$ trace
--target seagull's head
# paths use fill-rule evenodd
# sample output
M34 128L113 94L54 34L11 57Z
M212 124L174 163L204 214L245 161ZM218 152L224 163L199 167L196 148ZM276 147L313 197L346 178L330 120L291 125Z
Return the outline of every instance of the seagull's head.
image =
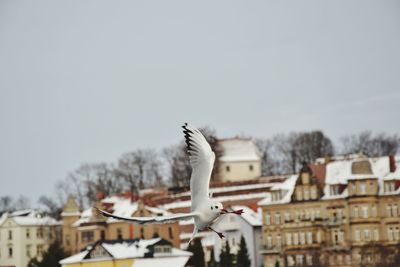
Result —
M211 212L217 214L215 215L220 215L223 211L224 210L223 207L222 203L218 202L211 202L210 206Z

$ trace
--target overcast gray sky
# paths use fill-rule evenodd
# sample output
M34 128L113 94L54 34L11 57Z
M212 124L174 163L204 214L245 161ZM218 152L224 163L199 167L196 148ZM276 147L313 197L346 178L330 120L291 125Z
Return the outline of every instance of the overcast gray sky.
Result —
M35 200L42 194L53 195L55 182L84 162L115 161L122 153L141 147L161 148L175 143L181 138L180 125L186 121L199 125L210 125L216 129L221 138L243 133L259 137L267 137L276 133L303 130L321 129L334 140L347 133L357 133L368 128L376 132L399 133L400 107L400 1L186 1L76 1L28 1L2 0L0 4L0 195L25 195Z

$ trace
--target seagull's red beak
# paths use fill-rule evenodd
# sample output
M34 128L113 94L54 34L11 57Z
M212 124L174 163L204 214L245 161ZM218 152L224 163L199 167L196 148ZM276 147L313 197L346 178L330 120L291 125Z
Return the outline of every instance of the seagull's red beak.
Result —
M229 212L225 209L221 209L221 214L225 214Z

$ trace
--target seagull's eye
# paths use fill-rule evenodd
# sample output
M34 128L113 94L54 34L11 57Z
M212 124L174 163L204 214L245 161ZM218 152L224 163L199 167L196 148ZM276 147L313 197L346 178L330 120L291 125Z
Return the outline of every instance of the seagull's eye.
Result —
M213 207L211 205L211 210L213 210Z
M219 209L217 208L219 207L215 206L216 209Z

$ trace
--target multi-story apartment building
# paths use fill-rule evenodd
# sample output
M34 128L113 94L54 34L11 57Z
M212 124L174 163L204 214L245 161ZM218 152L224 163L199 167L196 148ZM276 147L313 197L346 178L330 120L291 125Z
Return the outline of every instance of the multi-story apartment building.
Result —
M264 257L264 266L268 267L275 266L357 266L362 263L366 266L375 266L376 261L382 260L374 253L369 253L367 248L376 245L382 245L386 247L396 246L400 240L400 223L399 218L400 192L400 170L396 171L393 157L368 158L359 155L358 157L333 161L317 165L303 166L299 175L294 175L282 183L271 188L271 195L258 203L263 208L263 242L262 253Z
M179 247L180 243L179 236L179 226L177 222L162 224L146 225L132 224L126 221L119 220L112 218L107 218L101 215L92 207L81 212L74 198L71 195L64 207L62 214L63 222L63 246L68 253L76 253L95 242L99 240L109 239L112 240L138 238L143 238L147 239L159 236L171 242L175 247ZM129 198L119 197L114 197L100 199L96 205L116 215L129 217L134 216L142 217L147 216L166 215L167 211L145 205L142 201L132 202Z
M219 159L220 163L218 171L218 177L220 182L227 182L251 180L255 178L259 178L261 175L261 156L253 140L248 138L237 138L222 139L217 141L223 153Z
M24 210L11 213L4 213L0 220L0 266L26 267L31 258L36 258L40 260L43 254L51 243L57 238L60 238L60 233L61 223L50 217L42 217L34 211L30 210Z

